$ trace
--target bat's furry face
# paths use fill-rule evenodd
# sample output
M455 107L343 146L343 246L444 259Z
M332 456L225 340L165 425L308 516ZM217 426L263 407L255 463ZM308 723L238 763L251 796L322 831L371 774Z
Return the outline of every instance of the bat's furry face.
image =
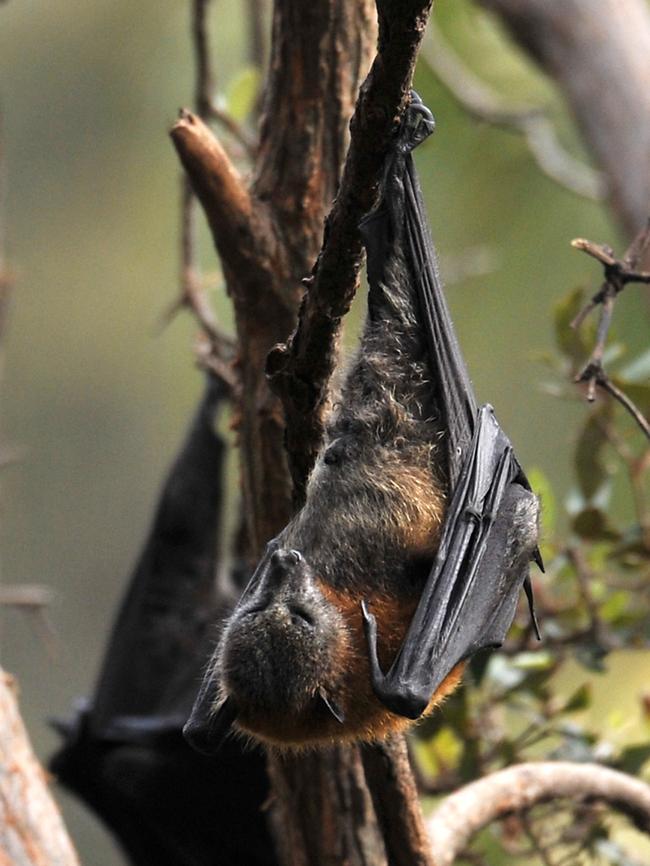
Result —
M269 569L256 589L227 624L218 652L215 672L221 683L220 703L226 696L237 708L237 727L242 731L279 748L326 745L343 740L373 740L407 727L411 722L387 710L373 694L358 597L332 589L328 584L315 579L309 565L296 550L277 549L270 557ZM383 662L389 665L401 643L418 598L397 603L394 598L373 597L373 609L384 624L380 654ZM461 665L451 673L432 701L430 709L455 687L462 673Z

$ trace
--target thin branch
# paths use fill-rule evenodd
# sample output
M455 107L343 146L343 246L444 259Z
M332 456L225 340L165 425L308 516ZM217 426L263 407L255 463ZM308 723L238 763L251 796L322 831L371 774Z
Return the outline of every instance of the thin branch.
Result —
M248 51L249 61L257 67L261 69L264 63L266 54L265 47L264 6L263 0L247 0L248 43Z
M523 764L499 771L465 786L444 801L427 823L436 866L450 866L476 833L485 826L509 815L528 811L537 804L560 798L569 798L575 802L602 801L626 815L640 831L650 835L650 787L638 780L622 773L596 764L576 764L568 762L541 762Z
M596 375L596 384L608 393L621 404L634 419L643 433L650 441L650 424L641 411L627 395L616 386L613 383L601 370Z
M611 642L608 638L604 624L601 619L598 605L594 599L591 589L593 577L581 549L575 546L568 546L565 551L567 557L575 572L581 600L589 617L591 637L598 646L608 649L612 649Z
M597 306L601 307L595 345L585 366L574 381L587 384L587 400L594 401L596 386L607 392L622 405L634 419L646 437L650 440L650 424L632 400L613 384L603 367L602 361L613 316L616 299L626 286L631 283L650 284L650 273L642 268L646 265L650 246L650 219L630 245L622 259L617 259L609 246L597 244L582 238L572 240L572 246L594 258L603 265L605 279L599 290L576 316L571 324L572 328L578 328L586 318Z
M431 26L427 44L423 49L423 56L436 76L470 115L482 121L523 135L531 153L540 170L557 183L578 195L591 199L600 200L605 196L606 188L604 176L571 155L560 143L554 125L544 109L530 106L505 106L502 98L470 70L443 37L439 29Z
M207 13L211 0L193 0L192 9L192 32L193 50L196 66L194 103L197 113L204 119L209 118L212 102L212 94L214 90L214 77L212 69L207 26Z
M255 148L255 143L229 114L218 107L214 101L215 79L211 58L207 18L208 9L212 0L193 0L192 7L192 35L193 51L196 65L194 106L197 113L204 120L214 119L224 126L243 148L247 156L253 156Z
M52 601L52 591L46 586L35 584L19 584L17 585L0 585L0 605L36 610L48 607Z
M223 332L219 327L216 315L210 303L201 277L197 251L196 226L196 201L189 177L185 173L181 179L180 285L180 294L163 317L163 323L167 323L184 307L192 312L206 338L197 351L200 365L220 379L232 393L238 392L240 383L233 366L235 355L235 343L233 338ZM198 116L207 119L213 115L212 95L214 78L211 64L207 25L207 13L211 0L192 0L192 39L196 69L194 102Z
M270 283L269 272L274 273L273 260L281 256L281 245L276 237L268 207L252 197L240 173L231 161L223 147L206 124L195 114L183 108L178 120L171 129L170 135L195 192L205 211L224 268L238 274L242 283Z
M521 815L522 826L531 844L534 853L537 855L544 866L554 866L548 850L543 846L538 836L535 828L528 815Z
M414 66L430 11L431 0L378 0L379 36L378 53L362 87L351 123L351 139L338 195L326 221L323 245L309 280L309 290L304 299L297 328L288 343L278 347L269 355L267 371L273 388L282 397L287 423L287 447L296 501L302 500L306 480L322 437L322 410L327 399L329 382L336 360L336 350L342 316L347 312L355 293L362 261L362 246L357 224L375 203L386 151L408 100Z

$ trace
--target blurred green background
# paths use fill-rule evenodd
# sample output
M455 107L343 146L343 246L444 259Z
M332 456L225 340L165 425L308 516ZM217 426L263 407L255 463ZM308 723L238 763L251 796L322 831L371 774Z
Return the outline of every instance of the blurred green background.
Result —
M201 385L191 354L195 328L185 315L160 332L160 318L177 293L179 168L166 132L179 107L191 101L193 72L189 36L189 2L149 0L12 0L0 7L0 90L6 142L9 254L17 279L4 361L1 435L3 444L23 449L19 460L2 470L1 579L4 583L35 582L50 585L56 594L50 614L56 633L52 648L45 645L28 621L11 610L0 610L0 662L20 679L22 708L39 755L48 756L56 740L44 722L48 716L67 715L72 699L90 691L112 615L151 515L157 491ZM596 265L569 248L570 238L580 235L621 247L624 243L604 206L575 196L541 174L521 137L470 120L422 62L416 86L437 115L438 131L417 157L443 271L450 273L449 301L480 400L492 402L525 467L540 466L562 497L572 485L572 444L585 405L551 398L539 387L549 376L537 357L553 348L552 304L575 285L596 286ZM566 146L587 161L558 94L505 39L493 22L463 0L437 0L437 20L466 61L510 101L549 105ZM230 92L247 64L245 4L214 0L211 20L220 93ZM109 866L123 862L117 850L82 808L62 797L72 833L85 862ZM617 306L616 335L636 350L648 339L647 309L639 293L629 292ZM615 662L617 683L633 714L642 677L623 682L634 664ZM229 322L227 303L217 291L214 299L224 322ZM206 242L203 267L217 268Z

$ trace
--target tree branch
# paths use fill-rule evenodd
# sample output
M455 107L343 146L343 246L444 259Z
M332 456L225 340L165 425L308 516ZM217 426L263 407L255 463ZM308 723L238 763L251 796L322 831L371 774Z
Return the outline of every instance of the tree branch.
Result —
M406 742L403 736L399 736L364 748L361 753L367 782L387 848L392 853L391 866L434 866L428 838L419 803L417 787L411 770Z
M13 679L0 669L0 863L15 866L78 866L79 861L68 836L59 812L47 788L45 775L34 755L18 710Z
M568 762L541 762L522 764L497 772L464 787L446 799L427 822L436 866L450 866L476 833L482 828L513 813L524 812L538 804L558 798L568 798L575 801L602 801L626 815L641 832L650 833L650 787L638 780L617 771L595 764L576 764Z
M282 255L272 224L267 206L255 200L246 187L242 177L223 147L205 123L197 115L182 109L179 119L173 127L170 134L179 156L206 214L211 231L225 270L238 274L239 280L236 285L259 284L270 286L269 271L273 272L277 266L274 260Z
M600 305L601 312L595 345L583 370L576 377L574 381L587 384L587 398L592 402L595 398L595 388L599 387L611 395L630 413L646 436L650 440L650 424L630 398L614 385L605 371L602 362L617 297L629 283L650 283L650 272L639 268L647 267L650 254L650 219L636 236L621 260L617 259L610 247L582 239L574 239L573 246L601 262L604 269L605 279L599 290L578 314L570 325L575 328L579 327L590 312Z
M518 42L558 84L566 96L588 147L607 178L611 204L627 233L631 235L646 217L650 198L650 10L645 0L535 0L481 0L483 6L497 13Z
M287 425L287 449L296 500L301 501L306 480L322 437L322 411L327 398L329 381L336 362L336 351L342 316L347 312L355 293L362 261L362 247L358 224L375 203L386 151L408 99L415 62L431 7L431 0L378 0L379 32L378 52L361 90L351 124L351 141L338 194L325 225L324 242L308 283L310 289L303 300L298 326L288 343L275 349L269 357L267 368L273 389L280 394L284 406Z

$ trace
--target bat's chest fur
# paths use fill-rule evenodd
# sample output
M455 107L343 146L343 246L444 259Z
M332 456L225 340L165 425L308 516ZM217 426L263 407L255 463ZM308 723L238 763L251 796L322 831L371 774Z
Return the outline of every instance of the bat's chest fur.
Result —
M360 351L349 372L327 426L327 435L309 482L305 506L283 533L282 545L300 550L308 559L316 574L328 584L351 592L388 591L402 597L420 591L424 564L436 550L445 509L446 487L441 426L425 345L404 263L395 259L387 269L391 287L382 283L372 300Z

